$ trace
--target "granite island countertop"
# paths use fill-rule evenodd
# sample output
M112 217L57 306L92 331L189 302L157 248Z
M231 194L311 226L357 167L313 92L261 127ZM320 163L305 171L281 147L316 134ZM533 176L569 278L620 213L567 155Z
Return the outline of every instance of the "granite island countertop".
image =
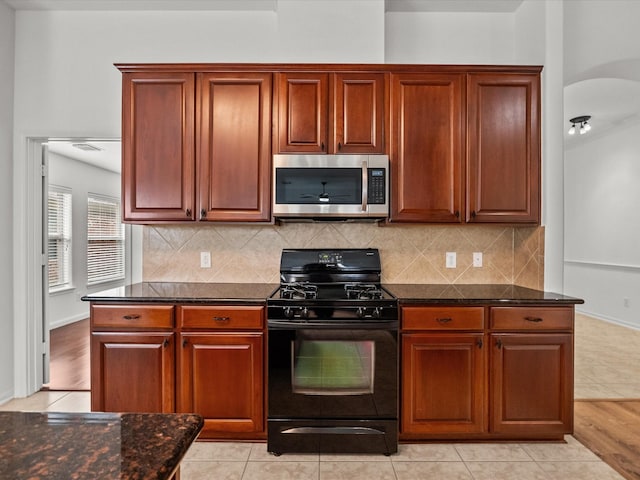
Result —
M400 305L405 304L458 304L471 305L475 304L490 305L568 305L583 304L584 300L551 292L537 290L515 285L505 284L385 284L384 287L391 293L398 298Z
M89 480L134 479L170 479L176 470L189 447L196 438L203 426L203 417L194 414L82 413L27 412L0 412L0 479L7 479Z

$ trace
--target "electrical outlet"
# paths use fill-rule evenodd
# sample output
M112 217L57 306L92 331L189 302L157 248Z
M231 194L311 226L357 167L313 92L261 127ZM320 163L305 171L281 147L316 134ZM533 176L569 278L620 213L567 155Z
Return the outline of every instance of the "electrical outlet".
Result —
M483 256L482 252L473 252L473 267L482 267L483 265Z
M203 268L211 268L211 256L210 252L206 251L202 252L200 252L200 267Z
M456 252L446 252L445 262L446 268L456 268Z

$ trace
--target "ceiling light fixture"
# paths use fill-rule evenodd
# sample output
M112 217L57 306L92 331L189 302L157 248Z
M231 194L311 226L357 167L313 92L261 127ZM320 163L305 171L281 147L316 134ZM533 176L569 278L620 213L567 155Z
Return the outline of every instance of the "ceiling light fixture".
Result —
M584 115L582 116L578 116L570 119L569 121L572 125L568 131L568 134L571 135L575 134L577 127L575 126L579 125L579 133L582 135L591 130L591 125L587 122L591 119L591 115Z

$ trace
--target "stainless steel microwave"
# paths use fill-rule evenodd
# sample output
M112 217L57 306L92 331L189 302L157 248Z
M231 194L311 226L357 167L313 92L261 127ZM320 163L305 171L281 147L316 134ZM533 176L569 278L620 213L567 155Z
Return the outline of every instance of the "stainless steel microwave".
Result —
M273 155L273 217L299 217L323 219L376 218L387 218L389 213L389 160L387 155L292 155Z

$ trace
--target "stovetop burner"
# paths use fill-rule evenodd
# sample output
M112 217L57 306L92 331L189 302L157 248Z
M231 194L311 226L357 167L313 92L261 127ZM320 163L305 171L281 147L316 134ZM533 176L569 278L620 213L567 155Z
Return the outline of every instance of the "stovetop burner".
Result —
M317 298L318 289L317 285L301 283L290 283L281 285L280 292L280 298L289 299L294 299L298 300L303 299L313 299Z
M379 285L371 284L346 284L344 287L345 292L348 299L361 299L363 300L380 299L383 297L383 293Z

